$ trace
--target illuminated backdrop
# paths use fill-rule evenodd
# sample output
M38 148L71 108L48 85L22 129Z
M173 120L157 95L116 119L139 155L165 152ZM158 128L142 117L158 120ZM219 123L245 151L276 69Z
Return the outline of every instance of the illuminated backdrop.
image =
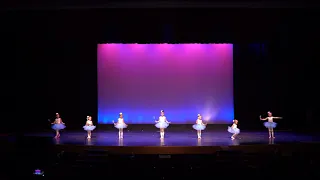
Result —
M209 121L209 123L231 123L234 117L233 92L233 44L99 44L97 50L98 56L98 124L108 124L117 119L120 111L124 114L125 121L129 124L152 124L159 116L160 110L164 110L168 120L176 124L185 124L194 123L197 118L198 113L202 114L204 120Z

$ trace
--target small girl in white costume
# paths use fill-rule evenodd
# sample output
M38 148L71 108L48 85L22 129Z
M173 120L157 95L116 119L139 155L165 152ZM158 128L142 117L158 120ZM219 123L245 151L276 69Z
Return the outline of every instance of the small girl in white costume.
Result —
M87 119L85 127L84 125L83 127L86 132L87 130L88 136L87 134L87 139L90 139L91 137L91 132L97 127L93 125L92 118L91 116L87 116Z
M233 120L233 125L230 127L228 127L228 132L232 133L233 135L232 134L231 138L233 141L240 132L240 129L237 128L238 120L234 119L236 120Z
M55 138L59 138L60 136L60 135L59 131L65 128L66 127L61 118L60 117L59 113L56 113L56 117L54 122L50 124L54 124L52 126L52 130L53 128L56 132L56 134Z
M265 122L264 125L267 129L268 127L269 134L269 138L275 138L273 129L277 126L277 123L273 122L273 119L282 119L282 117L273 117L271 112L269 111L267 112L268 116L269 117L263 118L262 119L260 115L260 120L268 120L268 122Z
M170 121L169 123L164 115L164 110L161 110L161 116L160 116L158 121L154 121L157 123L155 126L160 129L160 138L164 138L164 129L168 127L170 123Z
M127 124L125 124L123 117L123 115L120 111L119 116L117 123L114 123L115 128L119 129L119 138L122 139L123 139L123 129L126 128L127 128Z
M205 129L206 127L206 123L205 125L202 121L202 117L199 113L198 115L198 119L196 120L196 124L193 125L193 128L198 131L197 132L198 139L201 139L201 131Z

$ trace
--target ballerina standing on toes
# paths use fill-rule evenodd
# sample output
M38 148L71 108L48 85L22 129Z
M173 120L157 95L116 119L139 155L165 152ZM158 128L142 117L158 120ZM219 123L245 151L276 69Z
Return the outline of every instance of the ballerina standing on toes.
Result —
M269 115L265 118L262 118L260 114L260 120L266 120L269 122L265 122L264 125L267 129L268 127L269 137L270 138L275 138L274 134L274 130L273 130L277 125L277 123L273 122L273 119L282 119L282 117L274 117L272 116L272 112L268 111L267 114Z

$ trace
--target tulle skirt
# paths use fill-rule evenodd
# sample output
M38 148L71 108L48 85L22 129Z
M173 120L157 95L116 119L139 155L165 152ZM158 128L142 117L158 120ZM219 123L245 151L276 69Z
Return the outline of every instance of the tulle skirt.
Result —
M61 130L67 127L63 124L54 124L53 126L52 124L52 129L57 130Z
M228 132L234 134L239 134L240 133L240 129L236 128L234 128L228 127Z
M275 128L277 125L277 123L273 122L264 122L264 126L267 128Z
M191 127L193 127L193 129L198 130L203 130L207 127L205 125L199 124L195 124Z
M115 126L115 128L120 129L128 128L127 127L127 125L123 123L117 123Z
M166 122L157 122L159 123L155 124L156 127L162 129L164 129L168 127L170 125Z
M92 131L97 127L92 125L90 126L86 126L88 125L84 126L83 127L85 131Z

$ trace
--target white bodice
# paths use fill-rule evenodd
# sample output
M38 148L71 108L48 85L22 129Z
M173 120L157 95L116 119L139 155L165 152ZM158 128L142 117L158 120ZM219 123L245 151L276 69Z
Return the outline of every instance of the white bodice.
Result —
M93 125L92 121L89 120L85 123L88 125Z
M166 122L166 117L164 116L160 116L159 118L159 122Z
M238 128L237 127L237 124L233 124L232 127L234 129Z
M62 120L61 122L61 118L56 118L55 121L56 124L61 124Z
M118 122L116 123L123 124L124 123L124 119L122 118L118 118Z
M197 119L196 123L199 124L203 124L201 119Z
M273 122L273 117L267 117L268 122Z

